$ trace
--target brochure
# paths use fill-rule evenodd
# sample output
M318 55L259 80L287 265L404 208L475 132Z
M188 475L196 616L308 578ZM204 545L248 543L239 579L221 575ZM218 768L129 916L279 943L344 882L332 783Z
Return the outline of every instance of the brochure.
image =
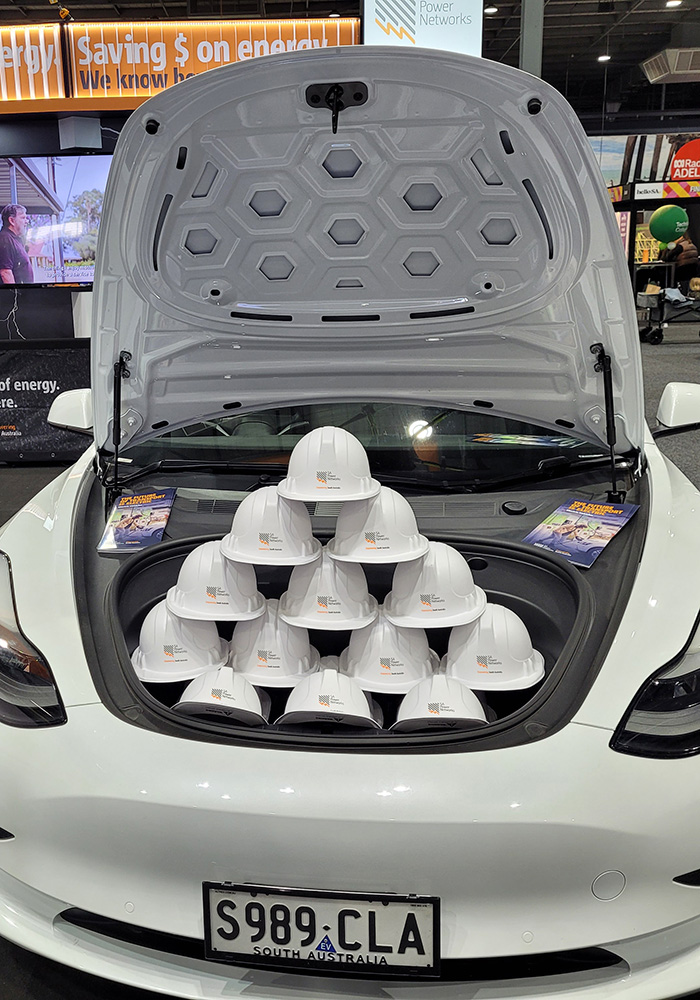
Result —
M161 491L144 494L123 496L118 498L112 508L103 534L98 546L98 551L124 551L144 548L162 540L176 493L176 488L167 488Z
M639 509L638 505L625 503L597 503L574 498L561 505L525 537L524 541L556 553L578 566L586 568L591 566L609 542Z

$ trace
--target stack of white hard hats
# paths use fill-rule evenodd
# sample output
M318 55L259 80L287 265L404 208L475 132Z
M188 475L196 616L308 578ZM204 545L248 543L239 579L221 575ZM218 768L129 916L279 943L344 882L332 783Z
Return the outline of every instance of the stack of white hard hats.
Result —
M165 683L192 679L207 671L225 664L228 653L228 645L219 636L214 622L181 619L169 611L165 601L161 601L147 615L141 627L139 645L132 655L132 662L137 676L142 682Z
M545 676L544 656L533 648L528 630L519 616L506 607L495 604L488 604L482 616L471 624L463 625L452 630L444 664L447 675L461 680L474 690L493 691L521 690L535 685Z
M280 600L279 612L282 619L290 624L308 628L331 630L359 629L367 625L377 616L377 600L369 594L365 574L359 565L335 562L324 548L320 559L314 563L295 567L291 574L288 587Z
M302 437L290 455L287 477L279 484L254 491L242 501L223 541L200 544L184 560L175 585L145 619L132 660L137 676L144 682L191 681L175 707L182 715L220 717L257 727L269 722L270 698L264 688L291 689L280 725L331 723L374 729L382 727L382 714L371 693L402 696L393 731L475 728L486 724L486 713L474 691L509 691L530 688L544 678L544 657L533 647L525 624L511 609L487 603L485 592L476 585L466 559L452 546L423 538L408 500L373 479L362 442L340 427L321 427ZM324 549L314 537L305 502L322 500L342 503L334 537ZM279 600L266 600L258 590L254 566L293 566L286 591ZM396 564L391 590L381 609L369 591L362 564ZM320 656L309 640L308 629L353 632L341 656ZM448 649L440 668L425 629L451 628ZM230 646L219 637L215 622L237 622Z
M226 666L216 670L208 671L193 680L185 690L174 709L181 714L197 718L220 718L253 726L263 726L269 719L271 699L265 691L260 692L244 677Z
M287 624L279 615L279 601L272 599L267 602L264 616L252 621L240 622L235 628L231 642L230 664L234 671L253 684L266 687L292 687L302 678L318 669L319 653L309 644L308 629Z
M463 556L451 546L438 542L430 542L428 553L419 559L398 565L394 574L391 592L387 596L384 605L387 618L396 625L421 628L448 627L472 622L482 615L486 606L486 594L474 582L469 566Z

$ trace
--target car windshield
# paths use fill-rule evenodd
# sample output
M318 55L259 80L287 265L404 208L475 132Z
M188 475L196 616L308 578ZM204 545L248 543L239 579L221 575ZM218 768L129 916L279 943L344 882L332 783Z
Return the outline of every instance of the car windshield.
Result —
M563 433L557 434L535 425L482 413L406 403L372 401L328 402L285 406L203 421L158 436L122 453L134 470L159 464L202 463L240 468L247 466L283 476L292 450L305 434L321 426L336 426L346 429L360 440L368 454L372 473L380 479L398 478L419 487L468 488L560 467L563 471L575 464L606 458L605 448Z

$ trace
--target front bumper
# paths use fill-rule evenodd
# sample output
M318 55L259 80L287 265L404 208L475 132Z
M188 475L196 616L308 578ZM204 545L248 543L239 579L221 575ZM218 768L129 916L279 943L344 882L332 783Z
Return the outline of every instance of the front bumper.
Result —
M373 756L263 750L207 744L151 734L115 718L99 704L71 708L67 726L37 731L0 728L0 823L15 839L0 842L0 932L16 943L98 975L184 997L236 996L254 984L257 997L318 996L325 980L221 966L154 952L65 924L58 915L71 906L145 928L198 940L203 936L201 882L230 880L321 889L433 894L442 898L443 959L531 955L600 946L619 955L625 964L566 979L535 979L501 984L421 983L421 995L445 997L566 996L573 991L609 998L611 981L640 999L676 996L700 987L700 889L678 885L672 878L700 867L698 783L700 760L652 761L615 754L608 747L610 731L574 724L532 745L481 754ZM415 996L416 985L335 980L333 996ZM596 878L609 870L624 874L625 888L613 899L598 898L591 889Z

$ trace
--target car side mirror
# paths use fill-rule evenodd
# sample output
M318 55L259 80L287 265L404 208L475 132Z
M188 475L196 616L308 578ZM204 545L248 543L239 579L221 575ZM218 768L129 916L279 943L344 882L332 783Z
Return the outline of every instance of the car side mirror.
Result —
M66 391L58 395L52 402L47 418L48 423L53 426L85 434L91 434L93 429L93 419L91 393L90 388L83 388Z
M661 433L666 429L678 428L683 429L689 429L689 425L700 425L700 385L694 383L672 382L667 384L662 394L657 411L657 420L661 426Z

